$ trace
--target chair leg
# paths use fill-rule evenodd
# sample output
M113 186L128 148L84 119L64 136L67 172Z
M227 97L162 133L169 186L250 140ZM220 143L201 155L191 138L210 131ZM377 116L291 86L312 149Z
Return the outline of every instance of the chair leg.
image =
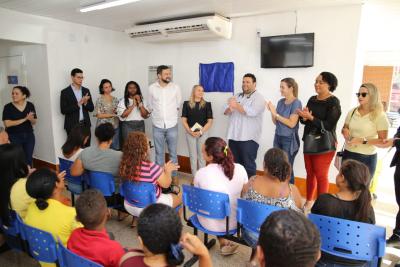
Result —
M71 194L71 204L73 208L75 205L74 193L70 192Z
M216 239L210 239L212 240L208 241L208 235L206 234L204 234L204 243L208 250L210 250L216 243ZM196 263L199 259L198 256L194 255L193 256L193 257L186 262L185 262L183 266L186 267L190 267Z

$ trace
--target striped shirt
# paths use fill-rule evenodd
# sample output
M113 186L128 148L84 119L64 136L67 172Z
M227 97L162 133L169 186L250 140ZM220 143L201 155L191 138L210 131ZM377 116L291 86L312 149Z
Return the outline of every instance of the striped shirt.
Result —
M160 196L161 192L161 188L158 184L157 181L158 179L161 175L163 171L163 168L155 163L142 161L140 168L140 172L139 177L134 177L133 180L135 181L142 182L146 182L154 184L156 188L156 195L157 199Z

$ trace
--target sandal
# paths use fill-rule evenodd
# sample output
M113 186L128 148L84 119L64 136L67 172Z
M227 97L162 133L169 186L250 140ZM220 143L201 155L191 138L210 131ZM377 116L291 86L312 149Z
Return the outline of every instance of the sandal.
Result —
M228 243L220 248L220 254L224 256L232 255L238 252L237 250L239 246L238 244L232 243Z

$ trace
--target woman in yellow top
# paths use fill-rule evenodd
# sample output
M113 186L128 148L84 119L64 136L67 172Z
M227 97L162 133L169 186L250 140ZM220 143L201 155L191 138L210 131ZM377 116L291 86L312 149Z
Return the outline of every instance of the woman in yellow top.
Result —
M363 163L368 167L371 179L374 175L377 162L377 158L376 147L380 147L384 145L386 139L387 139L389 124L387 117L383 110L378 89L373 83L366 83L361 85L358 93L356 94L359 102L359 106L349 111L342 129L342 133L346 141L345 148L343 156L343 160L349 159L353 159Z
M26 189L28 193L35 201L28 208L24 222L28 225L51 233L55 238L59 237L62 242L65 246L70 235L74 229L82 226L75 220L76 212L74 208L65 205L62 202L64 198L62 192L65 186L64 182L65 172L61 172L58 176L48 169L40 169L35 171L27 178ZM42 266L56 266L53 264L47 264L41 263Z
M0 173L1 177L0 182L0 216L2 220L6 225L9 223L10 207L18 213L22 218L25 216L27 208L34 200L28 195L25 188L26 178L28 176L29 170L26 163L24 151L20 145L14 144L4 144L0 146Z

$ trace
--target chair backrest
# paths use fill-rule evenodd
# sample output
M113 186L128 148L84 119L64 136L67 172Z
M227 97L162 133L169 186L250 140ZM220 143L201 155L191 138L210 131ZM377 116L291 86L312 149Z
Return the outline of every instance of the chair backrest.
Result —
M246 200L242 199L238 199L237 208L237 220L239 224L241 224L244 229L251 231L259 235L260 228L265 220L272 212L283 209L284 208L264 204L253 201Z
M156 190L155 185L151 183L143 182L125 181L127 182L122 183L120 192L124 199L132 205L136 207L143 208L147 207L147 206L156 202Z
M183 205L189 208L190 211L194 213L208 218L217 219L223 219L230 215L230 209L229 196L228 194L216 192L208 190L202 189L192 186L187 185L183 185Z
M103 172L97 171L90 171L89 174L89 187L97 189L102 192L104 196L112 196L115 191L115 187L114 176L110 173Z
M73 163L74 162L66 159L64 159L59 157L59 172L66 171L66 174L65 179L66 179L68 183L74 183L72 184L82 185L83 180L82 176L72 176L70 172L71 167ZM81 193L82 190L78 191L80 192L72 192L77 194Z
M5 235L5 239L7 243L7 245L11 248L19 251L23 251L24 250L23 241L21 235L21 227L19 221L19 217L15 211L11 210L10 209L9 225L5 225L1 219L0 220L0 225L1 233L2 231Z
M55 240L51 233L35 228L23 223L21 229L28 243L29 251L30 255L36 260L48 263L56 263L58 260L57 249L57 245Z
M373 261L383 256L385 253L386 240L385 242L386 232L385 228L370 224L353 221L331 217L314 214L309 214L309 218L319 229L321 237L321 250L327 253L344 258L356 260Z
M88 259L82 257L74 253L63 246L62 242L58 239L58 250L57 250L60 266L61 267L73 267L77 266L82 267L101 267L103 266L99 264Z

